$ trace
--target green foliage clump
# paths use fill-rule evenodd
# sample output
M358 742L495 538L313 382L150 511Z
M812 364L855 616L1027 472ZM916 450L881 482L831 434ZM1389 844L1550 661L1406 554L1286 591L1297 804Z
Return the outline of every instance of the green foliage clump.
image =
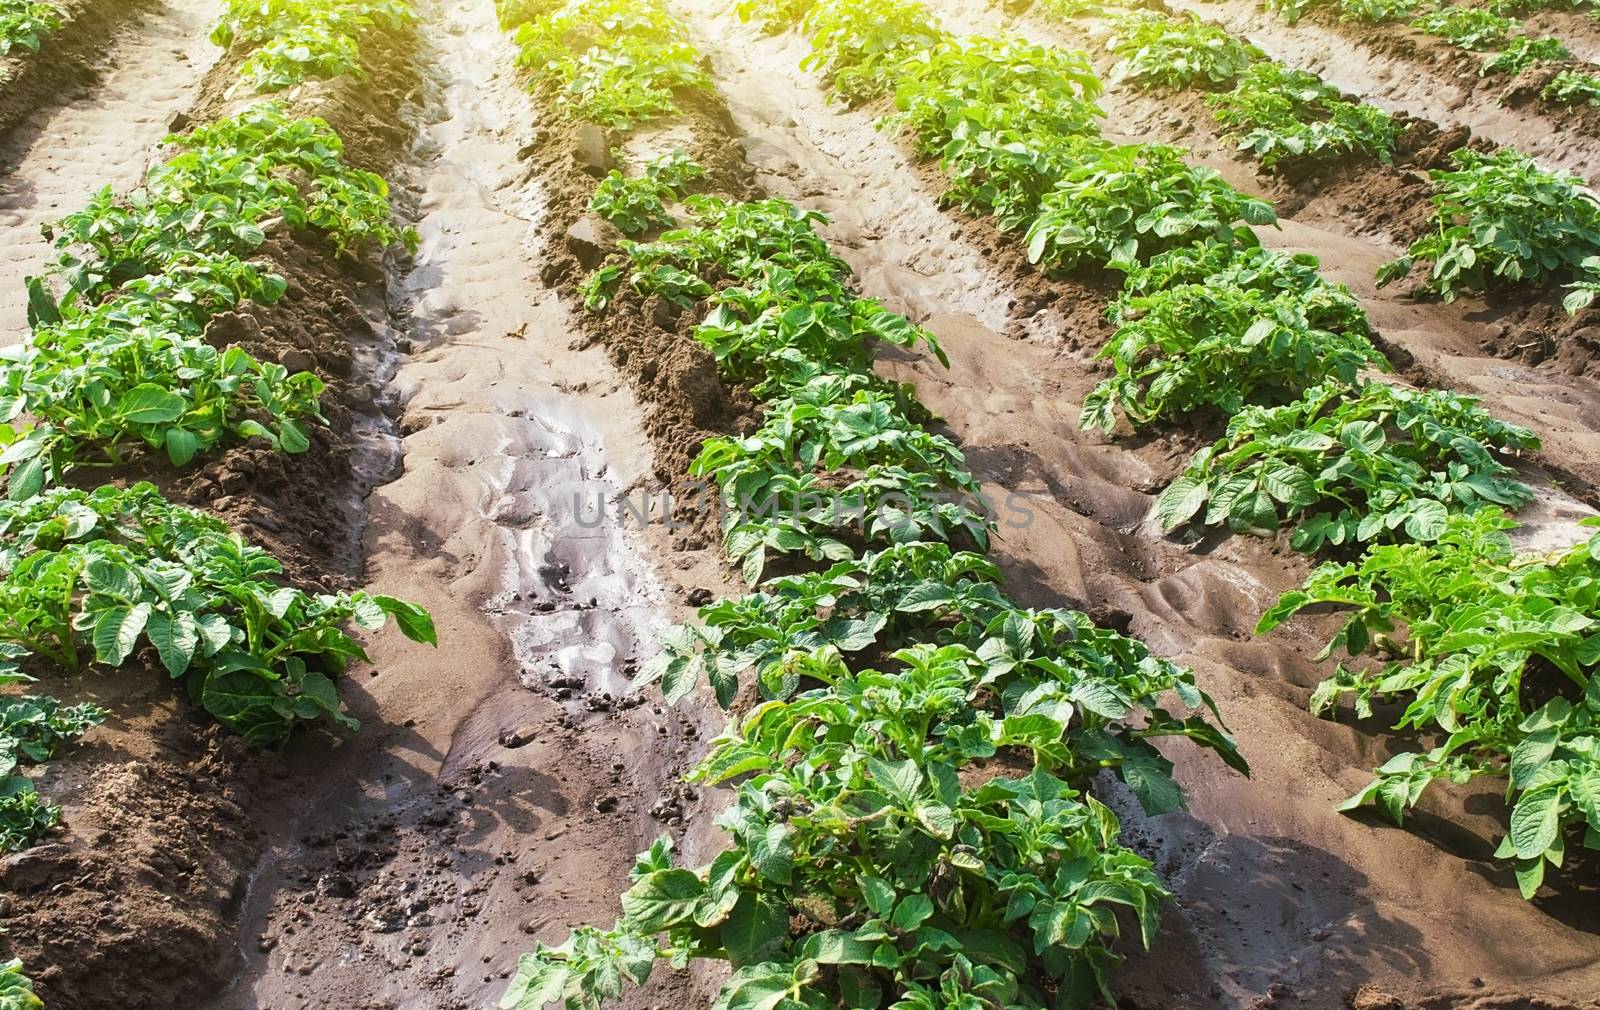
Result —
M1397 728L1444 735L1443 742L1425 752L1403 751L1378 769L1374 781L1344 802L1343 810L1372 803L1398 824L1431 783L1440 779L1463 783L1482 775L1508 779L1509 829L1495 855L1512 860L1524 897L1534 896L1548 868L1563 865L1570 832L1580 828L1582 845L1600 850L1600 677L1596 677L1597 609L1600 605L1600 536L1550 555L1517 556L1504 532L1515 525L1494 508L1450 516L1434 543L1377 546L1356 562L1324 564L1313 572L1302 589L1287 594L1261 618L1257 632L1266 633L1308 606L1337 606L1348 618L1319 657L1341 648L1354 658L1372 653L1380 662L1354 670L1343 665L1311 696L1312 711L1327 714L1348 694L1360 718L1372 718L1374 702L1405 702Z
M533 87L547 89L561 115L621 130L677 111L676 92L682 89L709 91L713 87L679 21L657 0L570 0L551 9L533 8L537 15L517 26L514 39L519 49L517 64L533 74ZM502 19L520 14L502 10Z
M1428 278L1421 288L1451 301L1464 292L1481 292L1500 284L1535 284L1573 279L1586 273L1583 261L1600 253L1600 204L1593 193L1574 175L1542 169L1529 157L1508 147L1489 154L1463 148L1451 154L1453 169L1432 171L1435 229L1411 244L1406 255L1382 266L1377 277L1381 286L1406 276L1417 261L1431 264Z
M1253 247L1205 243L1170 252L1133 273L1107 315L1118 327L1099 355L1112 363L1115 372L1086 396L1079 422L1082 427L1112 431L1119 411L1137 428L1159 419L1175 420L1207 407L1225 415L1236 414L1250 404L1279 405L1297 399L1306 388L1328 380L1352 382L1364 367L1387 368L1383 357L1370 342L1364 312L1345 288L1320 278L1314 257L1289 255Z
M392 616L404 634L416 641L437 642L430 617L419 606L365 593L312 595L274 582L282 568L268 553L245 542L216 517L166 502L151 484L140 484L126 490L105 486L96 490L56 489L25 501L0 504L0 642L12 659L34 653L71 672L93 664L120 667L140 648L149 647L172 678L183 678L191 700L255 747L282 744L296 723L325 716L350 729L357 724L342 712L331 676L366 654L343 629L348 621L367 631L380 630Z
M1308 390L1300 400L1279 407L1247 407L1231 418L1224 438L1196 453L1182 475L1164 490L1156 506L1157 518L1168 532L1190 521L1243 533L1273 533L1288 521L1297 523L1290 543L1298 550L1316 551L1326 546L1355 548L1404 539L1430 542L1443 533L1448 515L1489 505L1517 508L1532 500L1534 494L1495 453L1537 449L1541 442L1529 430L1494 419L1473 398L1445 390L1416 392L1382 383L1332 384Z
M0 1010L44 1010L44 1005L41 999L35 994L31 980L23 974L23 965L19 958L0 964Z
M1498 50L1506 45L1510 35L1518 26L1515 20L1495 14L1485 9L1451 5L1445 5L1417 16L1411 20L1412 26L1423 32L1440 37L1463 49L1476 52Z
M827 80L834 95L851 105L892 93L903 65L950 39L928 7L916 0L838 0L814 5L802 24L812 38L812 51L801 64L803 69L819 71Z
M1569 69L1560 71L1541 89L1540 97L1544 100L1566 105L1585 104L1591 106L1600 106L1600 77L1584 72Z
M1429 7L1433 0L1339 0L1340 19L1370 25L1386 24L1410 20Z
M680 197L691 183L703 177L705 170L681 152L675 152L647 163L641 175L630 177L615 169L602 180L589 204L590 211L600 215L625 234L633 235L655 228L669 227L674 223L666 208L666 201Z
M394 31L417 20L405 0L227 0L226 10L211 31L211 42L225 48L238 48L249 53L239 69L240 81L258 94L275 93L311 80L325 80L346 75L362 77L360 39L366 30L377 24Z
M1033 222L1041 201L1068 169L1082 160L1084 148L1099 145L1095 120L1104 114L1094 103L1103 89L1085 55L1079 52L1037 45L1012 37L948 40L903 67L895 93L897 113L889 121L912 132L919 153L938 158L952 178L943 199L969 212L993 215L1002 229L1013 230Z
M1258 48L1231 35L1224 28L1204 21L1194 15L1170 16L1149 10L1136 10L1114 18L1106 47L1121 59L1113 74L1113 79L1126 79L1145 86L1173 88L1230 86L1254 63L1266 57Z
M798 27L817 4L817 0L741 0L734 8L741 20L747 22L759 22L765 32L775 35Z
M1245 71L1232 91L1211 96L1207 99L1226 135L1236 138L1240 150L1248 150L1268 169L1284 159L1322 160L1360 152L1388 163L1400 128L1392 115L1371 105L1345 100L1338 90L1309 73L1265 60Z
M55 697L44 695L0 696L0 852L16 852L29 848L60 821L61 809L43 799L28 778L19 772L23 765L44 763L105 719L107 712L91 703L63 707ZM0 643L0 685L30 680L14 667L24 652L12 643ZM8 982L15 987L16 979L7 977L6 966L0 966L0 1008L4 1008Z
M275 106L267 105L169 139L181 152L148 175L145 187L122 199L102 189L85 209L63 218L53 229L57 257L50 278L30 278L30 341L0 353L0 464L10 497L22 500L78 465L123 461L129 443L166 454L177 467L226 440L261 437L283 452L303 452L311 445L303 421L320 419L321 380L310 373L289 374L282 365L258 360L240 347L216 348L204 338L205 322L247 300L270 305L285 292L286 282L249 257L266 241L269 228L315 229L346 254L412 238L391 224L384 180L344 165L339 138L319 119L289 119ZM49 279L64 281L64 291L53 290Z
M1204 238L1229 245L1249 230L1240 226L1274 224L1277 216L1269 202L1243 194L1224 181L1215 169L1186 162L1184 149L1158 144L1115 145L1103 142L1083 152L1082 162L1066 170L1040 202L1039 212L1026 233L1028 260L1056 270L1071 270L1083 264L1128 271L1157 254Z
M45 39L60 29L62 13L54 4L32 0L0 0L0 57L6 56L18 49L37 52Z
M1481 72L1485 75L1497 74L1516 75L1540 63L1568 59L1572 55L1559 38L1549 37L1535 39L1527 36L1518 36L1510 41L1505 49L1486 60Z

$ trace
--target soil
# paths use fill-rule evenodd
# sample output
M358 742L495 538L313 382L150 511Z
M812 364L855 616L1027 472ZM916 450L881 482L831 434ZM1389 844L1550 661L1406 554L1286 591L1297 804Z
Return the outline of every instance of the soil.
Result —
M830 214L827 237L856 270L861 290L934 329L952 358L948 373L917 353L882 353L882 371L916 385L1003 511L997 558L1024 603L1079 607L1200 671L1255 769L1247 781L1184 745L1171 748L1192 809L1152 820L1106 783L1130 836L1177 892L1153 951L1134 954L1116 982L1124 1008L1354 1007L1359 1010L1598 1010L1600 967L1594 867L1572 863L1535 903L1522 902L1492 850L1505 813L1494 791L1437 789L1403 831L1332 809L1404 742L1374 726L1312 719L1305 700L1326 669L1312 660L1321 627L1253 637L1256 615L1310 567L1281 543L1244 538L1181 545L1146 521L1153 496L1219 424L1147 438L1086 436L1074 420L1095 381L1110 278L1039 276L1009 236L940 206L940 174L873 125L878 109L840 109L798 68L803 41L761 36L713 0L675 0L726 100L684 95L683 117L626 135L564 125L548 95L528 94L488 2L423 0L419 30L366 39L366 81L311 89L294 103L331 120L352 162L388 177L398 214L421 234L415 257L342 261L307 235L274 234L267 252L292 284L285 300L214 320L217 338L328 379L329 425L302 457L238 448L179 478L139 465L119 478L158 478L173 495L219 513L285 559L288 579L304 586L365 586L427 605L440 627L440 650L380 634L341 691L360 734L304 733L279 754L249 754L195 715L155 673L48 683L112 707L114 720L45 774L40 788L66 807L67 830L26 855L0 862L0 956L23 956L51 1009L355 1007L430 1010L493 1005L520 952L582 923L609 923L634 854L665 833L698 861L716 844L708 821L725 800L678 784L722 716L694 705L670 711L626 683L665 627L708 599L741 591L683 474L704 437L748 430L757 412L688 335L695 316L657 301L625 301L601 317L575 304L576 285L617 240L585 207L616 146L634 155L681 147L710 169L710 188L740 196L777 195ZM1270 243L1313 251L1361 297L1406 380L1467 390L1547 437L1527 474L1563 482L1522 515L1529 547L1571 543L1600 490L1600 396L1589 368L1592 339L1537 303L1440 305L1373 288L1371 274L1420 227L1423 171L1472 136L1501 144L1525 117L1433 116L1421 72L1402 88L1413 120L1395 169L1263 177L1214 136L1197 101L1114 90L1105 103L1118 133L1184 142L1237 185L1275 198L1285 218ZM130 92L125 126L91 129L86 108L112 115L116 94L98 92L35 114L4 157L19 169L0 181L6 240L75 205L98 183L134 186L173 111L197 121L230 112L237 58L179 73L136 33L115 47L119 69L161 76L163 103ZM1031 17L1013 22L975 0L951 0L941 11L963 32L1010 26L1050 42L1059 30ZM628 1005L706 1002L707 978L662 976ZM198 52L208 13L198 6L163 13ZM41 244L3 261L12 292L46 254ZM59 209L26 199L47 184ZM1371 97L1373 79L1335 82ZM103 168L71 170L79 150Z
M20 47L0 58L0 137L8 133L42 106L60 102L64 94L92 85L100 74L99 58L124 29L123 21L149 8L145 2L121 3L110 0L72 0L55 5L60 13L58 29L44 38L37 52Z

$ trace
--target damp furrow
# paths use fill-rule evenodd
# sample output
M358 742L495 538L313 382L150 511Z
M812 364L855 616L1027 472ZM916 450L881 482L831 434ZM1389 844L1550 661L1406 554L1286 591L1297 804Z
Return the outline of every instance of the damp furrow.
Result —
M544 191L518 158L537 124L490 3L480 0L419 4L425 80L414 151L395 175L394 191L420 234L415 260L390 278L391 324L403 353L387 380L400 469L367 500L366 577L374 591L401 593L433 612L444 647L437 653L378 640L371 655L381 675L345 698L368 726L327 769L301 772L322 779L294 822L277 828L241 920L242 974L215 1008L344 1005L416 1008L494 1005L514 956L531 937L608 915L612 890L676 808L662 798L683 758L689 717L624 696L628 673L682 606L652 560L645 530L612 521L619 498L646 480L651 456L631 396L599 350L574 347L576 331L557 295L539 280Z

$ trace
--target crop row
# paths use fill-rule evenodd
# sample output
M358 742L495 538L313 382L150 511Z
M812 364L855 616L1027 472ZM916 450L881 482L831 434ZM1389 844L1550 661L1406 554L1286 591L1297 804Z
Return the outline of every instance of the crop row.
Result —
M1560 3L1549 5L1520 0L1497 0L1471 5L1437 2L1433 0L1262 0L1262 7L1292 25L1312 9L1336 8L1340 19L1369 25L1404 24L1443 40L1465 52L1488 54L1480 69L1480 76L1514 77L1529 70L1555 64L1560 66L1540 91L1541 100L1559 105L1600 105L1600 78L1584 63L1578 63L1561 39L1549 36L1536 38L1524 34L1516 17L1549 7L1570 8L1579 4Z
M1374 802L1397 820L1432 780L1509 776L1512 827L1500 855L1514 857L1524 895L1534 894L1548 865L1561 865L1567 831L1585 827L1584 844L1600 846L1600 752L1595 727L1600 636L1584 560L1600 554L1600 536L1551 558L1511 556L1502 512L1532 497L1500 454L1538 447L1534 433L1492 419L1473 399L1445 391L1416 393L1367 380L1357 372L1386 366L1366 339L1365 314L1344 289L1319 278L1315 258L1263 251L1247 226L1272 221L1271 208L1239 193L1168 146L1110 144L1091 125L1098 88L1082 56L1006 40L944 36L921 4L848 2L809 7L752 3L743 9L775 29L798 24L814 41L809 60L848 102L894 95L893 122L911 131L919 152L939 158L951 179L946 199L972 212L987 212L1027 243L1030 259L1052 273L1102 266L1124 273L1124 289L1108 310L1116 331L1102 351L1115 373L1088 396L1080 423L1112 430L1118 411L1136 426L1212 413L1232 417L1226 436L1200 454L1158 501L1157 514L1170 528L1192 522L1267 533L1293 519L1296 547L1348 557L1366 551L1354 569L1333 562L1260 622L1263 634L1306 602L1343 603L1360 611L1332 646L1396 659L1382 670L1338 671L1313 699L1320 713L1346 688L1371 696L1419 698L1406 724L1450 737L1439 751L1396 759L1351 803ZM1460 585L1420 615L1370 602L1395 597L1423 564L1434 569L1421 586ZM1468 577L1480 558L1493 558L1515 578L1471 582ZM1368 593L1339 595L1328 585L1353 578ZM1549 663L1562 677L1523 685ZM1472 633L1430 634L1426 620ZM1556 709L1533 706L1554 692Z
M1084 791L1087 777L1112 768L1151 813L1177 808L1183 797L1153 739L1183 735L1245 769L1193 675L1074 611L1022 609L1003 593L997 568L984 557L993 523L957 446L924 427L928 415L911 390L872 371L876 346L922 347L944 360L934 336L849 288L850 270L814 231L822 217L777 200L736 203L710 193L680 154L608 176L590 205L626 232L659 232L651 241L628 241L582 285L591 312L637 311L654 298L700 311L693 337L713 354L723 378L759 398L765 418L749 436L707 439L691 471L716 483L728 509L723 545L755 592L701 607L698 622L674 630L640 676L675 702L706 682L725 708L745 689L762 700L714 741L691 780L735 784L736 801L716 819L732 844L704 868L678 867L665 839L640 857L613 928L579 928L565 943L525 955L503 1001L504 1007L597 1006L648 977L656 961L726 960L733 970L718 1006L940 1006L957 1001L1041 1004L1049 990L1067 1007L1105 998L1119 905L1131 909L1148 944L1165 891L1146 861L1119 844L1116 816ZM660 64L699 67L677 23L659 6L634 0L576 0L540 13L516 7L525 64L552 107L575 86L568 65L626 68L569 114L607 116L664 74ZM670 88L628 112L630 125L675 111ZM543 48L552 37L582 40L565 58ZM700 75L674 87L710 88Z
M1416 289L1452 301L1461 294L1566 284L1566 309L1573 314L1590 304L1600 287L1600 205L1578 177L1541 168L1528 156L1508 147L1489 153L1464 147L1451 154L1452 167L1432 171L1434 211L1428 231L1414 240L1404 256L1383 265L1377 274L1380 286L1408 277L1419 264L1427 268ZM1221 132L1271 170L1285 165L1362 154L1387 163L1400 128L1392 116L1367 104L1351 101L1313 75L1274 62L1253 45L1192 14L1170 15L1126 5L1111 18L1105 44L1119 59L1112 77L1153 91L1189 88L1206 91ZM1085 13L1078 0L1052 0L1047 6L1061 17Z
M375 26L393 31L414 23L415 15L405 0L229 0L211 33L211 41L221 47L248 54L239 69L239 88L253 94L274 94L310 81L362 76L360 39Z
M148 474L185 466L232 444L256 438L287 454L307 451L309 422L320 421L321 379L207 340L207 321L246 302L273 304L288 286L261 256L267 244L306 235L344 255L382 248L406 237L392 226L384 180L345 165L338 136L319 118L296 118L270 102L166 140L176 151L133 193L119 197L107 189L50 228L56 255L45 276L27 279L30 337L0 354L0 467L7 493L0 505L0 683L26 682L48 665L74 673L96 664L114 669L146 649L197 705L254 746L279 745L297 722L325 717L349 728L331 677L365 654L345 626L377 631L392 619L414 641L436 640L429 615L411 603L363 593L311 594L280 584L280 563L206 513L168 502L148 483L83 490L80 470L108 467ZM59 820L60 810L40 799L18 766L46 761L107 714L90 704L68 707L44 695L7 699L0 728L0 849L26 849Z

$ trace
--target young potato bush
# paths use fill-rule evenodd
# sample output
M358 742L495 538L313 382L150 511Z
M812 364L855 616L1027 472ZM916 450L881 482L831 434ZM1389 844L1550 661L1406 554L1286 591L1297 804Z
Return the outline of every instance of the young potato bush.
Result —
M1440 37L1463 49L1476 52L1498 50L1506 45L1510 35L1518 26L1516 21L1482 9L1448 4L1417 16L1411 22L1412 26L1423 32Z
M1495 855L1512 860L1523 895L1531 898L1543 882L1547 866L1561 867L1570 836L1600 850L1600 678L1596 678L1597 608L1600 604L1600 535L1551 555L1517 556L1504 532L1514 524L1493 507L1450 516L1436 542L1375 547L1355 563L1323 565L1263 616L1257 632L1266 633L1308 606L1340 607L1349 617L1321 655L1343 649L1354 657L1372 653L1381 661L1355 670L1342 665L1311 697L1312 711L1327 714L1348 693L1360 718L1371 718L1375 701L1406 703L1396 728L1442 734L1444 742L1424 752L1404 751L1379 768L1372 783L1347 800L1342 810L1373 803L1398 824L1434 780L1462 783L1483 775L1508 778L1509 829Z
M530 71L535 87L548 89L557 99L554 104L564 116L622 129L677 111L675 92L681 89L710 90L712 86L678 20L656 0L571 0L557 7L528 9L537 14L516 27L517 65ZM515 15L509 10L501 10L502 20Z
M1519 36L1509 42L1504 50L1487 60L1482 69L1482 75L1501 74L1515 76L1540 63L1563 60L1571 57L1571 53L1559 39L1552 37L1536 39L1525 36Z
M1600 106L1600 77L1575 70L1562 70L1557 73L1541 91L1541 99L1566 105L1585 104L1591 106Z
M1303 551L1407 539L1430 541L1444 532L1447 515L1489 504L1517 508L1532 500L1534 494L1494 453L1538 449L1540 440L1527 430L1492 418L1474 399L1446 391L1416 392L1381 383L1364 383L1354 387L1336 384L1309 389L1301 399L1281 407L1247 407L1231 418L1224 438L1197 453L1186 469L1159 497L1155 515L1168 532L1186 523L1223 524L1235 532L1271 533L1287 521L1298 521L1290 543Z
M1087 397L1078 423L1111 432L1120 411L1136 428L1160 419L1174 420L1206 408L1230 416L1252 404L1271 405L1292 402L1309 386L1330 380L1352 383L1363 368L1388 368L1369 338L1364 312L1346 289L1321 279L1313 257L1271 252L1252 245L1232 247L1210 242L1172 251L1131 273L1124 290L1107 314L1118 327L1099 355L1113 363L1115 374L1098 385Z
M60 821L60 808L44 800L20 769L25 765L45 763L106 718L106 711L90 703L63 707L57 699L46 695L0 696L0 852L17 852L29 848ZM11 665L25 653L17 646L0 643L0 686L30 680ZM4 997L6 977L0 971L0 997Z
M1339 0L1340 19L1370 25L1385 24L1411 20L1431 4L1434 0Z
M228 0L225 11L210 33L211 42L224 48L237 48L250 52L238 71L242 83L258 94L279 92L311 80L324 80L346 75L361 77L359 38L366 29L377 24L393 30L415 22L415 15L403 0Z
M345 253L411 239L391 224L384 180L344 165L339 139L321 119L290 119L270 103L170 139L181 152L148 175L145 187L122 200L102 190L83 211L68 215L53 228L57 255L51 278L65 283L59 294L44 277L29 280L31 340L0 352L0 469L7 468L7 494L23 500L77 466L123 462L129 444L164 453L176 467L227 441L260 437L282 452L298 453L311 445L303 422L320 419L321 379L258 360L239 347L217 348L204 338L206 321L246 300L270 305L284 293L285 281L247 258L266 240L268 227L313 228Z
M392 616L408 639L437 643L427 611L403 601L364 593L311 595L273 582L282 569L269 554L246 543L213 516L166 502L149 483L124 490L108 486L90 492L58 488L25 501L0 504L0 646L8 647L13 661L31 652L73 673L94 662L115 669L141 648L150 648L171 676L183 679L191 700L254 746L274 746L286 740L295 723L325 716L347 729L357 724L341 711L332 678L354 660L367 659L359 644L342 629L349 621L366 631L380 630Z
M1035 45L1013 37L949 39L903 65L895 91L896 113L888 122L911 133L921 154L939 159L951 178L944 200L969 212L993 215L1001 229L1014 230L1030 224L1038 214L1040 203L1058 179L1100 145L1095 120L1104 115L1094 102L1103 89L1083 53Z
M62 12L55 5L34 0L0 0L0 57L6 56L19 49L37 53L45 39L56 32L60 28Z
M1265 60L1246 70L1233 90L1207 97L1225 134L1235 139L1240 150L1249 151L1268 169L1285 160L1324 160L1360 153L1386 163L1391 159L1399 128L1392 115L1370 105L1345 100L1338 90L1308 72L1293 69Z
M848 104L857 104L892 92L902 64L949 40L927 7L913 0L838 0L814 5L801 25L812 38L812 51L801 64L803 69L819 71L826 79L833 94Z
M0 963L0 1010L44 1010L44 1004L35 993L30 979L23 974L23 966L20 960L14 959L8 962Z
M1171 16L1148 10L1137 10L1115 17L1106 46L1121 60L1112 74L1115 80L1128 80L1145 86L1170 88L1231 86L1253 63L1266 58L1259 49L1229 34L1226 30L1190 14Z
M1029 262L1066 272L1084 264L1128 271L1157 254L1202 239L1227 244L1238 240L1243 225L1276 224L1276 215L1270 203L1241 193L1223 180L1215 169L1187 163L1183 149L1158 144L1102 145L1059 179L1043 200L1026 236Z
M1467 292L1483 292L1494 286L1564 281L1587 273L1583 261L1600 253L1600 206L1594 193L1575 175L1541 169L1530 157L1507 147L1488 155L1465 147L1451 153L1452 169L1432 171L1435 229L1411 244L1405 256L1384 265L1377 274L1380 286L1405 277L1417 261L1430 263L1430 272L1421 288L1450 301Z

